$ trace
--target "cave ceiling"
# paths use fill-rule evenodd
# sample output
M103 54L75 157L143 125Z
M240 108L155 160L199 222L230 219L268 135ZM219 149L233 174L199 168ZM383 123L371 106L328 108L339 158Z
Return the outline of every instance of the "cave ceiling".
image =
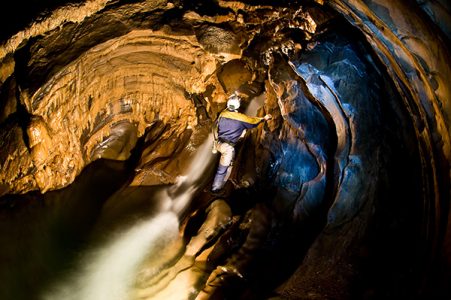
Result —
M451 68L448 44L451 38L450 5L445 1L337 1L333 0L301 1L107 1L49 1L32 4L13 22L5 9L0 48L0 195L42 194L68 188L87 167L101 160L122 161L132 165L133 173L128 179L128 188L174 185L189 170L192 159L208 136L216 118L232 93L239 93L248 112L260 116L270 113L273 118L247 138L238 154L232 176L235 187L246 192L235 194L252 199L268 197L269 208L258 203L243 214L240 226L254 239L267 241L279 228L289 228L281 240L304 234L303 240L294 247L301 255L293 267L278 258L280 250L270 251L275 263L267 267L274 272L276 262L283 265L272 283L269 276L255 276L269 287L261 293L275 292L288 299L302 293L310 295L304 299L335 299L411 295L425 291L410 291L410 283L428 284L429 261L439 261L451 267L450 209L451 157L451 86ZM360 291L349 290L361 269L382 271L381 265L394 265L393 281L373 285L369 274ZM216 227L232 218L229 206L223 202L213 202L204 214L218 213ZM239 275L250 268L245 254L231 256L229 263ZM376 243L384 238L399 247L389 259L372 253L389 251ZM198 299L217 296L212 272ZM415 253L399 262L397 258L410 250L413 245L420 245ZM191 246L199 251L208 242L193 238ZM377 257L369 267L360 262L360 257ZM407 275L403 272L413 260L420 260ZM137 285L136 295L152 293ZM392 285L384 295L385 284L401 285L398 291ZM249 250L268 245L248 243ZM12 5L11 12L22 9L18 2ZM333 253L333 258L324 260L325 253ZM241 297L250 291L241 287ZM303 228L312 224L310 233ZM339 277L335 285L327 283Z

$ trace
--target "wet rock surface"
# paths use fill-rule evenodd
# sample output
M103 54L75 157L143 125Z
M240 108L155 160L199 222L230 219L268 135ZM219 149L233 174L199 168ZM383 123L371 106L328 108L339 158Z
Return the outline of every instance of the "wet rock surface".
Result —
M418 6L408 1L280 1L95 1L54 6L59 7L31 20L27 28L4 40L0 47L0 188L1 220L3 227L29 217L30 226L18 226L19 240L14 232L2 234L1 259L20 265L11 280L7 279L11 263L0 269L2 299L29 299L41 294L47 299L107 294L87 292L92 284L70 279L77 269L87 278L97 278L110 263L101 258L98 272L82 266L74 253L96 257L104 243L116 262L123 261L132 275L117 269L113 273L126 281L108 291L110 296L134 299L358 299L450 297L451 257L449 216L451 149L450 135L451 93L447 79L451 74L449 58L449 11L443 2L417 1ZM242 109L258 117L270 113L273 119L248 132L237 145L233 171L222 195L208 193L217 159L210 151L211 129L228 96L235 91L243 97ZM21 262L12 247L27 248L28 243L37 245L34 260ZM136 254L121 255L120 247L137 246ZM31 279L33 271L48 274L33 284ZM60 254L44 267L46 252ZM18 291L16 282L22 281L31 288ZM46 231L43 242L29 237ZM35 214L44 210L48 208L41 223ZM68 283L59 286L57 278L59 273Z

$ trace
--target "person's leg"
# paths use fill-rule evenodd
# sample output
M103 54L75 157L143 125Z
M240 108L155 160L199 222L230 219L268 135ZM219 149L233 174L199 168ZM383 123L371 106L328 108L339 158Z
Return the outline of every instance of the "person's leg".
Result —
M212 187L212 191L216 191L222 189L226 182L230 174L231 168L232 168L231 164L233 160L234 156L234 147L226 143L219 143L218 150L221 154L220 162L214 179Z
M219 164L212 186L212 192L220 190L224 185L225 183L225 179L228 167L229 166L224 166L220 164Z

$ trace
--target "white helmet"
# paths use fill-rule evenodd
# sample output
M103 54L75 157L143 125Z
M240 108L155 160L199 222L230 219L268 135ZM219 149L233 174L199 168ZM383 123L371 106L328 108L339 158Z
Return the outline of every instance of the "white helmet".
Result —
M238 110L238 109L240 106L240 97L234 94L235 95L230 96L227 102L227 108L230 110Z

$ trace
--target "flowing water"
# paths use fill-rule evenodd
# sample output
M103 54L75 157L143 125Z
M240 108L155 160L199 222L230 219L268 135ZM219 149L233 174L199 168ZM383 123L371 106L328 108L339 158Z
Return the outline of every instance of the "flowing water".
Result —
M167 245L179 238L179 218L188 206L194 194L201 185L202 176L210 166L213 160L211 152L212 142L211 134L196 152L186 174L179 177L175 185L167 188L160 189L154 196L153 202L158 204L158 211L114 235L106 243L84 255L72 276L58 283L48 292L44 294L43 299L48 300L58 300L62 299L73 300L121 300L129 298L129 291L133 284L140 265L147 256L158 256L160 251Z
M110 242L95 250L80 262L80 269L75 273L73 277L59 285L43 297L43 299L54 300L76 300L127 299L130 288L134 281L134 277L139 266L143 259L148 255L158 255L158 250L164 245L178 238L178 220L176 214L172 212L164 212L147 220L139 222L132 227L114 237Z
M35 299L54 300L66 299L71 300L123 300L128 298L130 287L136 278L137 269L144 259L150 256L157 256L166 245L179 238L179 220L200 187L205 184L206 176L213 168L214 155L211 154L212 135L192 154L190 166L184 175L179 177L175 185L168 187L122 187L128 175L124 174L123 162L99 161L91 163L69 188L41 195L35 192L24 196L11 195L0 199L0 299L5 300Z

